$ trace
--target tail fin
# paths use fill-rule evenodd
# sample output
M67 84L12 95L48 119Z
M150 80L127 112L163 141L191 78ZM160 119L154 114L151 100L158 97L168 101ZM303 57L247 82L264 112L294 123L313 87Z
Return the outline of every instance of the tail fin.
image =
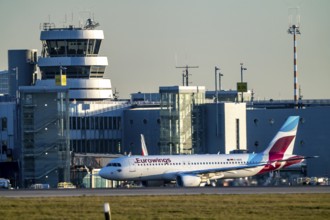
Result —
M141 135L141 144L142 152L142 156L148 156L148 153L146 144L144 139L144 135L142 133Z
M284 154L292 155L293 151L294 144L296 136L297 129L299 122L299 116L290 116L285 122L282 126L281 128L273 139L268 146L264 152L264 154L269 154L269 159L270 161L274 160L283 159Z

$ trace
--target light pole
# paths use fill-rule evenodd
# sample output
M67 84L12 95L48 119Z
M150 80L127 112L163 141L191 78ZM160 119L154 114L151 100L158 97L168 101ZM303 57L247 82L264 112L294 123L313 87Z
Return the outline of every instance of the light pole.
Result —
M217 77L217 71L221 69L216 66L215 67L215 101L217 104L218 100L218 89L217 80L218 82Z
M219 125L218 124L218 95L217 76L218 76L217 71L221 69L216 66L215 67L215 98L216 108L215 113L216 129L216 136L218 136Z
M15 84L15 92L16 100L16 104L18 104L19 93L18 90L18 67L16 67L11 70L15 71L15 81L16 79Z
M293 25L288 29L288 33L293 35L293 43L294 61L294 102L295 106L297 106L298 96L298 78L297 61L297 44L296 35L300 35L301 34L299 28L299 26Z
M240 63L241 67L241 83L243 83L243 71L248 69L243 67L243 63ZM241 93L241 102L243 102L243 90Z
M222 91L222 88L221 77L224 76L220 71L219 74L219 91Z

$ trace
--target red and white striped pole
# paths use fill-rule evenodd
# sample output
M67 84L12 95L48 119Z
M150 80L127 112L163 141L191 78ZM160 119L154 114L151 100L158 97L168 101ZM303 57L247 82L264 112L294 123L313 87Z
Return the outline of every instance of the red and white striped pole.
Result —
M299 34L300 34L299 27L295 25L293 25L288 29L288 33L291 34L293 34L294 48L294 103L296 107L298 103L298 79L297 62L297 44L296 35Z
M298 75L297 68L297 48L296 33L296 29L294 25L294 32L293 36L294 40L294 100L295 104L297 104L298 98L298 82L297 73Z

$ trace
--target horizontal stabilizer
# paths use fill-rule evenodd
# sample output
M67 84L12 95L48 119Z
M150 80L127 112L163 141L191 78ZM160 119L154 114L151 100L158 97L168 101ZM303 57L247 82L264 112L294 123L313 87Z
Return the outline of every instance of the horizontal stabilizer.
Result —
M294 161L299 160L311 159L315 158L319 158L319 156L294 156L296 157L292 157L287 159L277 160L269 161L269 163L282 162Z

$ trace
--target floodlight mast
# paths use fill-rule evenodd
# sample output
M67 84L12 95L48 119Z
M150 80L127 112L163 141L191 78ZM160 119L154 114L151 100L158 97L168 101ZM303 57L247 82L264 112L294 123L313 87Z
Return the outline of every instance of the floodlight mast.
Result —
M182 73L182 86L186 85L185 84L185 70L183 70Z
M225 75L220 72L219 73L219 91L222 91L222 84L221 77Z
M218 100L218 89L217 80L218 82L217 77L217 71L220 71L220 68L216 66L215 67L215 101L217 104Z
M187 66L175 67L178 68L184 68L185 70L183 74L183 86L189 86L189 74L188 69L191 68L199 68L199 66L191 66L185 65ZM185 80L185 84L184 82Z
M241 67L241 83L243 83L243 71L248 69L244 67L243 68L243 63L240 63ZM241 102L243 102L244 101L243 96L243 90L241 93Z
M297 44L296 35L300 35L301 34L299 28L299 26L293 25L289 27L288 32L288 33L293 35L293 43L294 61L294 101L295 107L298 103L298 79L297 62L297 52L296 47L297 49Z

